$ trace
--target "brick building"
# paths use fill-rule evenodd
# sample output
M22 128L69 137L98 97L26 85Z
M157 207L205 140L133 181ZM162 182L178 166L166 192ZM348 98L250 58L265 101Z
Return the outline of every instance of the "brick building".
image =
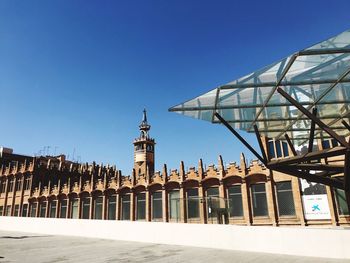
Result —
M67 160L64 155L34 157L14 154L11 149L1 148L0 155L0 215L7 216L94 219L113 220L133 220L191 223L226 223L244 225L297 225L301 226L312 225L349 225L350 219L344 191L313 183L304 188L298 178L270 170L257 161L247 162L242 152L239 163L231 163L226 167L221 156L219 156L217 165L204 166L200 159L197 168L191 166L187 171L182 160L178 169L168 170L165 164L161 172L155 170L155 140L149 136L150 127L145 111L139 128L140 135L134 142L134 168L131 176L124 176L115 166L77 163ZM285 142L264 138L264 144L268 151L271 159L288 158L290 150ZM321 195L326 202L314 205L310 211L308 205L310 200L316 200ZM333 140L319 142L319 148L335 147ZM323 205L328 206L323 214L318 211ZM328 162L343 163L338 159L329 159ZM313 196L315 199L305 199L305 196Z

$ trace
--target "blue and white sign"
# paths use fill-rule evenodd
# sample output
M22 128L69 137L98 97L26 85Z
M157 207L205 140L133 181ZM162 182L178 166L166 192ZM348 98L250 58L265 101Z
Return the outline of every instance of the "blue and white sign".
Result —
M331 216L328 201L327 195L323 194L319 195L305 195L301 198L303 198L303 202L305 217L307 220L311 220L316 219L314 220L321 219L331 219Z
M309 182L305 180L301 179L300 181L302 190L302 198L304 210L305 219L310 220L314 220L331 219L331 217L326 188L324 185L317 183Z

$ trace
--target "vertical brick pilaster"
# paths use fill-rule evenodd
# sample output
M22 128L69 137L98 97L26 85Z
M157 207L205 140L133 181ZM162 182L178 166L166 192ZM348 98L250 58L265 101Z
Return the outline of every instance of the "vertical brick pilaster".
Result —
M130 195L130 219L131 221L135 221L135 195L133 190L131 190Z
M241 187L242 192L242 196L243 212L246 223L248 226L252 225L252 212L250 198L250 194L249 185L246 180L243 180Z
M275 191L273 176L272 171L270 171L270 175L268 180L266 183L266 188L268 207L268 213L271 220L272 225L274 226L278 226L278 220L277 216L278 214L277 209L277 205Z
M180 186L180 192L179 190L180 197L180 201L179 199L180 205L180 222L185 223L187 222L187 216L186 209L187 211L186 202L186 189L182 183Z
M332 193L332 188L330 186L326 186L327 197L330 211L331 217L331 222L333 226L335 226L339 225L338 221L338 216L335 203L334 196Z
M168 197L167 192L165 187L163 185L162 190L162 212L163 222L167 222L169 221L168 214L169 216L168 209Z
M200 199L200 204L199 202L200 210L199 208L200 223L205 224L203 223L206 223L205 203L206 205L204 191L202 184L199 184L198 191L198 195Z

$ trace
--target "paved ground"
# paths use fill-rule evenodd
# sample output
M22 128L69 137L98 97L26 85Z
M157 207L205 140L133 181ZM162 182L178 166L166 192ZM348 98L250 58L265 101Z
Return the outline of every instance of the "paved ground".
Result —
M210 262L214 263L223 262L281 262L285 263L296 262L350 262L345 260L339 260L299 257L280 255L223 250L164 245L97 239L92 239L80 237L71 237L33 234L14 232L8 232L0 231L0 263L11 262L37 263L72 262L91 262L95 263L104 262L108 263L113 262L123 263L126 262L169 262L173 263L178 262Z

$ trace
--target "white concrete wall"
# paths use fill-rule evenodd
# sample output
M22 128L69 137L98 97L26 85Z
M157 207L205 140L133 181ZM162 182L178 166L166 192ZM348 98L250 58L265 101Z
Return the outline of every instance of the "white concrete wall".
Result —
M26 218L14 217L0 217L0 229L8 231L16 231L56 235L81 236L97 238L144 242L203 247L223 249L260 252L319 257L336 258L350 258L350 229L335 228L284 227L217 225L141 222L97 220L66 219Z

